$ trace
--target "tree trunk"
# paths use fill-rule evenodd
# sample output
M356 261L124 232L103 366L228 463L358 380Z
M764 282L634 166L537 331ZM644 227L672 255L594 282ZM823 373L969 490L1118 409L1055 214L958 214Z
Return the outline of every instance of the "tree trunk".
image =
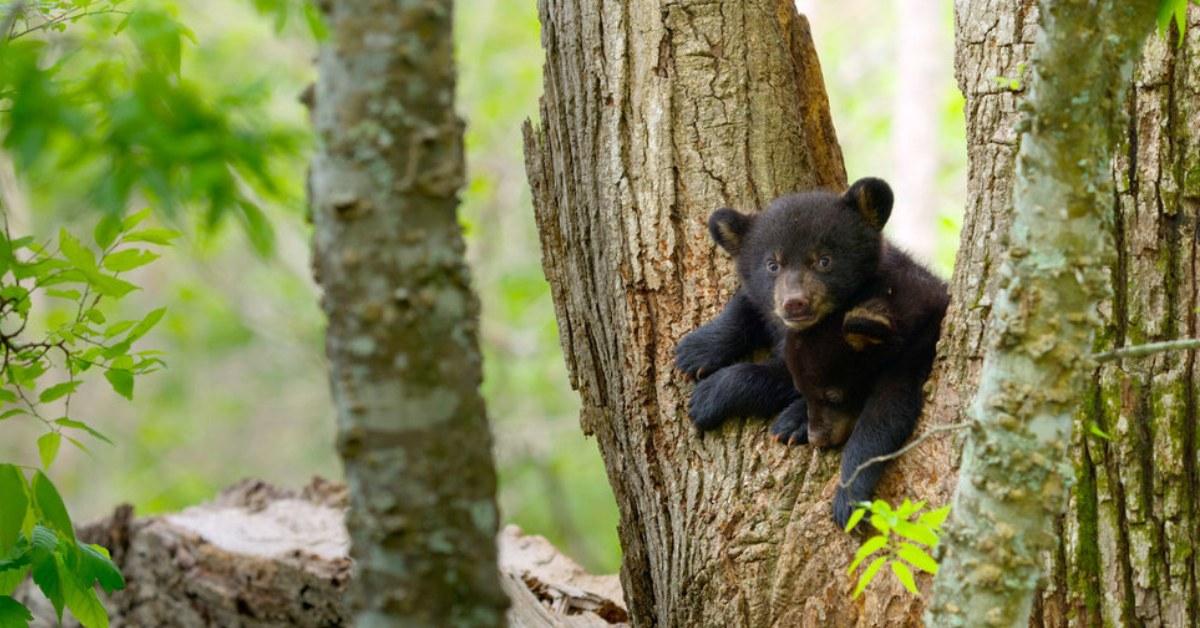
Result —
M1195 350L1124 360L1089 373L1089 384L1073 440L1076 481L1051 577L1041 601L1044 625L1187 625L1200 616L1196 577L1200 536L1200 488L1197 476L1200 377L1196 370ZM1200 216L1200 7L1189 7L1187 37L1179 46L1176 32L1150 39L1135 77L1135 88L1125 101L1130 117L1111 170L1116 189L1110 204L1118 256L1110 266L1115 298L1103 310L1105 324L1097 342L1097 351L1197 335ZM1090 423L1111 434L1111 441L1088 434Z
M324 291L323 306L329 321L326 344L338 422L338 446L350 491L349 527L356 572L349 597L359 625L456 626L501 626L507 604L496 569L496 481L480 386L480 357L476 336L478 304L470 289L456 212L463 171L462 124L454 110L455 71L452 57L451 0L417 0L400 3L377 0L348 0L321 3L331 34L321 50L313 116L321 145L312 166L311 191L315 227L313 268Z
M763 421L731 422L716 433L699 437L684 412L691 387L670 365L677 339L715 314L737 283L731 263L711 244L704 224L709 213L722 205L753 211L782 193L816 187L845 188L845 176L807 23L797 15L791 0L742 0L717 3L547 0L540 7L546 53L545 88L539 125L527 128L526 155L547 276L551 284L572 383L582 393L582 428L597 437L621 513L619 532L624 552L622 579L634 624L645 626L756 626L849 621L859 614L841 575L853 542L832 525L829 504L837 473L837 454L785 448L769 440Z
M1197 504L1195 431L1197 427L1195 352L1178 352L1112 364L1093 371L1076 415L1071 448L1076 481L1068 497L1068 513L1056 524L1057 545L1044 555L1046 571L1030 622L1036 626L1187 625L1197 614L1195 547L1200 540ZM1117 254L1109 266L1114 298L1102 306L1096 351L1197 334L1197 274L1196 236L1200 207L1200 45L1200 8L1190 7L1188 37L1177 47L1174 33L1147 41L1125 104L1129 114L1112 163L1113 199L1105 205ZM962 392L975 390L984 346L983 322L988 318L1004 245L998 235L1008 230L1016 140L1017 98L1008 79L1020 79L1032 48L1037 11L1032 1L971 0L957 4L957 74L966 99L970 170L968 203L952 289L955 301L945 327L927 420L952 423L966 419ZM945 468L952 462L948 438L925 456L910 457L898 465L907 477L924 464ZM1089 433L1092 422L1113 437L1108 441Z
M970 415L976 422L967 441L941 566L927 620L935 626L1019 626L1028 622L1042 567L1039 558L1056 543L1054 523L1063 511L1073 475L1068 454L1073 421L1083 391L1099 320L1098 307L1111 293L1104 266L1112 257L1111 212L1100 203L1112 197L1111 158L1121 126L1122 102L1140 46L1153 26L1157 5L1150 0L1108 0L1095 3L1043 1L1040 5L1040 17L1026 85L1013 194L1014 207L989 324L986 356Z

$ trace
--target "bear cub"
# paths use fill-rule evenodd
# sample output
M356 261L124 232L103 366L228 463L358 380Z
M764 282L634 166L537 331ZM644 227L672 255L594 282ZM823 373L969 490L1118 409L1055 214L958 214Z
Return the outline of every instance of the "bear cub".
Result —
M946 283L886 241L881 232L892 210L893 194L886 181L864 177L842 195L821 191L782 196L759 214L743 214L727 208L714 211L708 223L713 239L735 258L741 285L717 318L685 336L676 348L676 367L699 380L689 404L689 414L698 429L713 429L732 416L776 417L770 431L776 439L790 445L809 443L824 448L842 445L841 482L833 502L833 519L844 527L857 502L870 500L885 465L876 463L853 475L866 460L897 451L910 436L923 404L922 388L931 370L940 328L949 301ZM758 350L770 349L770 356L758 362L742 362Z

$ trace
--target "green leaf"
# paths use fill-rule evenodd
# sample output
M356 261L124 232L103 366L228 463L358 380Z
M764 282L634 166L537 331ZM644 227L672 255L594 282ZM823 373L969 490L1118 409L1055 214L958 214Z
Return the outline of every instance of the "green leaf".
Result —
M97 224L93 233L94 239L98 247L103 250L108 248L116 239L122 229L122 221L119 215L113 211L105 214Z
M876 514L872 514L869 520L872 526L881 533L885 535L890 533L892 527L889 522L889 518Z
M48 296L65 299L78 302L82 295L77 289L60 290L50 289L45 291Z
M915 503L906 498L899 508L895 512L897 517L901 519L908 519L913 514L919 511L925 506L926 502L922 500Z
M69 436L64 436L64 438L74 446L86 454L92 455L91 450L86 447L82 442L76 439Z
M102 265L108 270L115 272L124 272L132 270L150 263L159 258L158 254L142 249L125 249L112 254L105 258Z
M33 477L32 486L34 500L46 523L52 528L63 535L67 539L72 541L75 537L75 533L65 506L57 490L49 479L40 471L36 471Z
M918 519L918 523L923 524L932 529L939 530L950 513L952 508L949 504L940 508L922 514Z
M325 40L328 35L328 31L323 19L314 3L306 1L303 5L304 16L309 27L311 33L316 41L321 42Z
M39 396L40 403L48 403L57 400L74 392L82 382L78 380L74 380L54 385L42 391Z
M95 308L90 308L85 313L85 317L89 320L97 324L104 324L106 320L102 312Z
M860 507L853 511L845 526L844 531L848 533L855 528L855 527L861 520L865 516L866 512L865 508Z
M902 521L897 521L894 529L895 533L901 536L928 546L934 546L938 544L939 538L935 532L925 524Z
M1089 432L1093 435L1105 440L1109 441L1113 440L1110 434L1101 429L1097 423L1092 420L1089 424Z
M0 559L0 573L6 572L24 567L31 564L32 558L32 546L23 538L14 546L15 551L11 552L7 558ZM6 595L8 594L0 591L0 595Z
M89 284L98 291L101 295L113 297L119 299L131 292L139 289L136 285L118 278L102 274L97 271L91 273L84 271Z
M0 421L11 418L15 416L28 414L27 410L20 408L16 408L3 412L5 413L0 414Z
M166 311L166 308L158 308L148 313L142 320L137 323L123 340L119 344L125 347L120 353L125 353L134 342L142 337L156 326L163 317Z
M114 391L129 400L133 400L134 377L130 371L122 369L109 369L105 371L105 378L108 380Z
M870 563L860 576L851 598L857 598L873 580L876 575L882 566L886 561L886 557L880 556Z
M10 390L4 388L0 388L0 402L9 403L15 403L18 399L18 395L14 392Z
M939 565L929 554L919 547L915 545L903 542L897 551L898 556L902 558L921 570L934 575L938 572Z
M107 549L102 546L92 544L90 545L79 545L77 557L78 561L76 572L80 582L90 587L93 582L98 582L107 593L122 589L127 585L116 565L112 562Z
M61 444L61 434L54 431L50 431L38 438L37 443L39 454L43 467L48 469L52 465L55 460Z
M1157 18L1157 27L1159 35L1165 37L1173 21L1176 25L1179 36L1177 44L1182 44L1187 25L1187 10L1188 0L1160 0Z
M66 259L70 261L75 267L85 271L89 269L94 270L96 267L95 257L92 251L84 246L80 241L73 236L65 229L61 229L59 237L60 243L60 249Z
M29 610L10 596L4 595L0 597L0 628L27 628L33 617Z
M0 464L0 556L5 555L13 548L19 536L28 505L28 497L22 472L12 464Z
M35 560L31 572L33 580L42 592L54 607L60 624L66 600L64 595L62 582L57 564L59 558L53 553L39 555Z
M130 233L124 237L124 242L144 242L162 245L169 245L171 241L179 237L179 232L173 230L162 228L151 228Z
M910 569L902 562L894 560L890 562L890 567L897 578L909 592L915 595L919 595L919 591L916 586L914 577Z
M120 227L121 231L130 231L151 214L153 208L147 207L140 211L127 216L122 222Z
M10 570L0 571L0 595L11 595L21 583L25 581L30 570L30 566L24 566L19 568Z
M888 538L882 535L877 535L870 538L861 545L857 551L855 557L847 571L848 574L853 573L860 563L873 553L886 546Z
M54 423L66 427L85 431L92 436L111 445L114 444L108 437L96 430L86 423L64 417L55 420Z
M80 623L86 628L108 628L109 624L106 610L100 601L95 591L90 585L83 585L77 581L74 575L63 569L60 562L60 573L65 595L66 606Z
M124 321L120 321L108 326L103 333L104 337L109 338L120 334L132 327L137 321L126 320Z

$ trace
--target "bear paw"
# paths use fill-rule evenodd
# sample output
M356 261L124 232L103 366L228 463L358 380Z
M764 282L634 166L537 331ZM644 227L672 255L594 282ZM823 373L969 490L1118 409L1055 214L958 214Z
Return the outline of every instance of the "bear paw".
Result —
M733 361L720 347L714 347L711 340L700 333L693 332L684 337L677 346L675 352L675 364L678 369L687 375L698 380L712 374Z
M696 386L689 402L689 415L696 427L702 430L716 429L729 415L730 395L728 389L728 383L729 375L727 370L720 370L714 376L701 380Z
M808 424L807 405L802 398L789 405L775 420L770 427L770 432L776 441L789 446L796 446L808 443Z
M836 492L832 504L832 508L833 520L839 529L844 529L852 513L858 508L860 503L869 500L869 495L858 496L852 494L843 487L839 487ZM852 532L862 529L860 523Z

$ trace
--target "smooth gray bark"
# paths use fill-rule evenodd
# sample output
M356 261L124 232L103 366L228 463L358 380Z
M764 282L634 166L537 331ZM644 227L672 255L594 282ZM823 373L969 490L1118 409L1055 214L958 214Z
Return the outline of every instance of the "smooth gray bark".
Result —
M1069 449L1073 420L1094 364L1089 358L1100 323L1099 306L1111 293L1107 264L1114 256L1110 214L1103 203L1112 197L1111 156L1120 135L1123 96L1142 42L1153 27L1157 1L1110 0L1097 2L1041 2L1039 28L1029 68L1013 194L1013 213L989 325L989 344L971 414L978 423L967 442L954 501L954 513L927 617L928 624L940 626L1019 626L1028 623L1042 569L1042 554L1056 547L1056 522L1065 507L1073 476Z
M451 0L345 0L321 3L331 34L321 49L313 115L320 145L312 165L311 194L315 225L313 269L324 291L322 304L329 321L326 344L338 421L338 444L350 491L349 527L356 570L349 598L359 626L499 626L507 603L496 569L496 481L483 402L478 390L481 377L477 332L478 304L470 289L456 211L463 178L462 125L454 110L455 71L452 57Z

